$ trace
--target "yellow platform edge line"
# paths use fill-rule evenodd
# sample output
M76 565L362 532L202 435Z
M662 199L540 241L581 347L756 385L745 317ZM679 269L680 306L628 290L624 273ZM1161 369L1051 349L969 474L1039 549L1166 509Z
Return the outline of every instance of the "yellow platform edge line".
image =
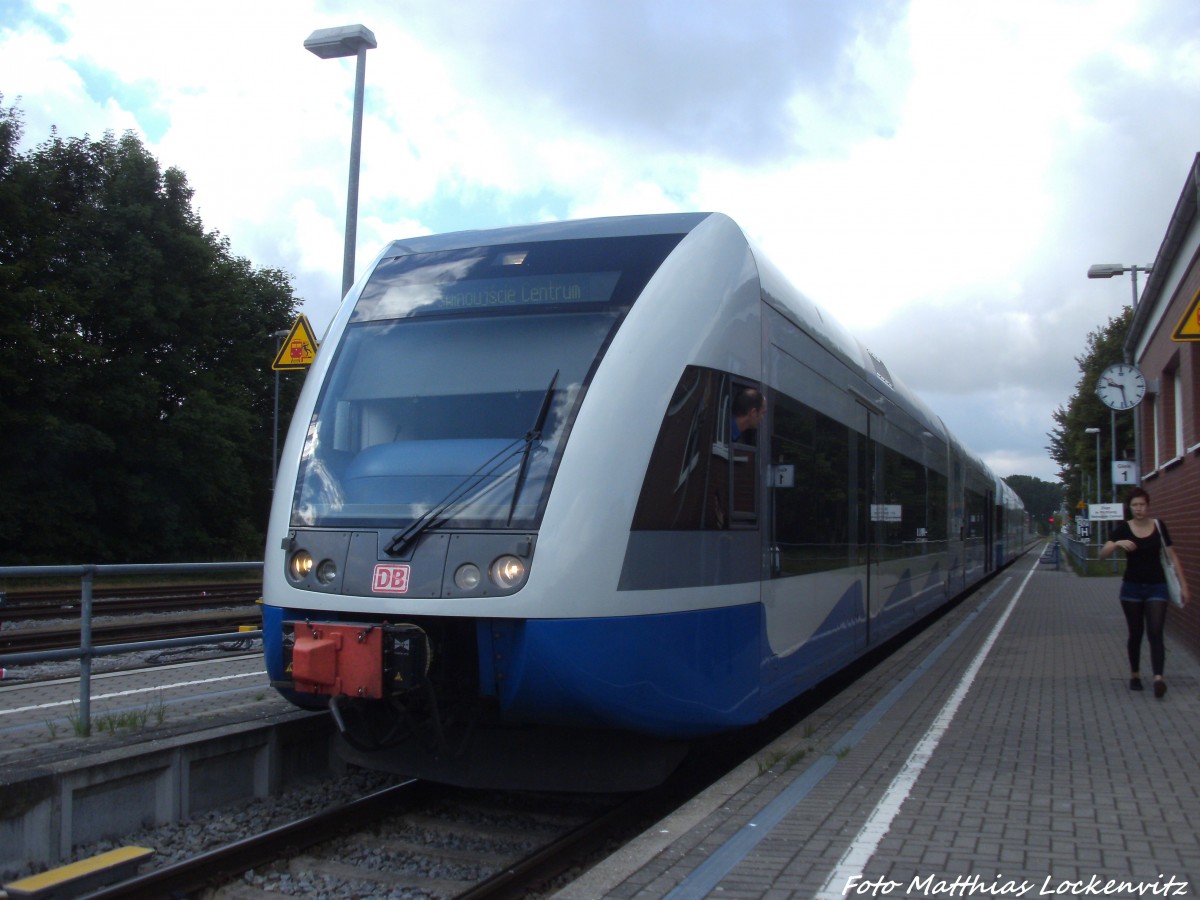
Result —
M5 891L34 892L65 883L97 872L116 865L127 864L135 860L141 861L154 855L154 849L134 846L126 846L66 865L4 885Z

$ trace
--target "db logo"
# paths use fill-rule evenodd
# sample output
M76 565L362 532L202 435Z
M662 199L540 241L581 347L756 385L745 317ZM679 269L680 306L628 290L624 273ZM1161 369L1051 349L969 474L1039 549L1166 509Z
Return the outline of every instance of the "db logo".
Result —
M392 564L379 564L374 568L373 581L373 592L406 593L409 586L410 567L406 565Z

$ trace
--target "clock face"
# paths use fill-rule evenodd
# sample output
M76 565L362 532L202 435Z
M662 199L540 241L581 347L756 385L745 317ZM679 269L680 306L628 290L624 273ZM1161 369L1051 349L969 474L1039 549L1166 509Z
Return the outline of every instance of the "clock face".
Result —
M1144 397L1146 390L1145 379L1136 366L1122 363L1108 367L1101 375L1097 388L1097 394L1105 405L1114 410L1128 410L1138 405Z

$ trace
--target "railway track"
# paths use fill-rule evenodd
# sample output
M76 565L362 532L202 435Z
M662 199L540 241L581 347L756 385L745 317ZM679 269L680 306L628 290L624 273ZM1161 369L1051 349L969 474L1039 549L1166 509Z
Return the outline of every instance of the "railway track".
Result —
M261 615L255 606L244 610L222 610L202 612L193 611L184 615L160 615L152 617L133 617L123 620L96 622L92 623L92 642L94 646L129 643L177 637L229 634L246 625L257 627L261 624ZM0 654L44 651L80 647L80 627L77 623L69 625L26 627L0 630Z
M456 897L477 900L547 894L693 798L738 764L756 757L770 742L802 721L946 612L944 608L753 727L697 741L679 769L658 789L622 798L599 795L547 795L469 791L413 781L390 787L336 808L238 840L214 850L201 829L193 856L88 896L95 897L203 897L207 900L258 900L270 896ZM156 846L152 836L131 838L141 846ZM587 772L580 772L579 784L587 784Z
M349 891L348 896L395 896L456 897L474 900L526 896L590 855L615 835L623 833L645 816L653 793L626 798L592 795L503 794L456 790L411 780L344 805L145 874L88 896L93 899L203 896L212 900Z
M169 587L113 588L93 591L93 615L125 615L209 608L216 606L254 604L261 596L261 581ZM80 615L81 603L80 590L64 589L8 592L0 606L0 620L21 621L56 619Z
M242 626L258 626L262 622L257 603L262 593L259 582L238 582L171 587L115 588L95 592L92 604L92 642L95 646L236 632ZM66 649L80 646L81 599L77 590L38 590L6 595L0 610L0 654Z

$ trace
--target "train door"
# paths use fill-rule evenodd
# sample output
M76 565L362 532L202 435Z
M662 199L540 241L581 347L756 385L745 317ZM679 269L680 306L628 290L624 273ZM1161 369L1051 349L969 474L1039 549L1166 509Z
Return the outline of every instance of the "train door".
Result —
M866 613L871 606L870 487L873 471L868 409L829 377L780 347L772 346L770 376L776 385L768 396L769 441L759 447L769 461L765 525L769 576L764 592L770 637L775 651L783 654L804 644L810 665L831 666L861 652L867 645ZM820 353L807 353L810 362L825 360ZM806 350L799 335L797 353Z
M984 528L985 558L984 562L985 572L991 572L995 570L996 566L995 550L996 546L996 534L995 495L990 490L985 496L984 519Z
M967 561L967 511L965 473L961 455L961 450L956 444L952 444L951 455L951 472L949 494L949 518L948 522L949 572L948 586L949 596L957 596L965 589Z
M863 412L862 420L864 429L859 456L857 501L861 523L861 548L865 577L864 590L866 602L866 640L869 647L878 637L873 633L886 600L884 570L886 564L888 507L884 502L884 464L882 446L879 442L883 421L876 408L857 404Z

